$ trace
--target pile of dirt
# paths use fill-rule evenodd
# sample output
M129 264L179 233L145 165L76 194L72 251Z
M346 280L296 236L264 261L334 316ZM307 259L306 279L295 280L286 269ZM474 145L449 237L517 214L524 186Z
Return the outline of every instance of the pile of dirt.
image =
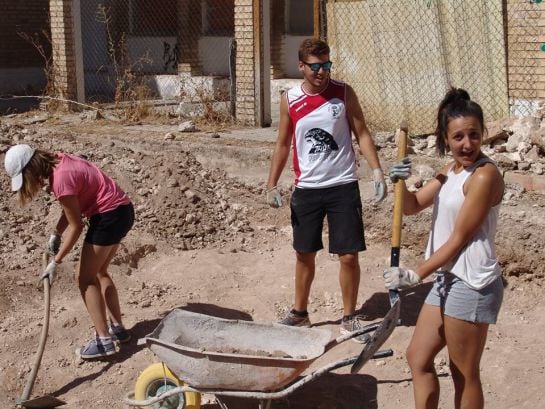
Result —
M133 230L152 238L146 246L136 249L137 254L125 258L133 261L154 250L153 241L166 243L174 249L183 250L200 249L211 246L224 246L236 236L253 231L248 218L248 207L241 203L246 198L262 194L262 188L246 186L231 178L222 169L205 169L193 154L168 141L161 141L153 147L119 141L78 138L70 131L50 131L41 127L29 128L16 123L11 125L3 123L0 129L0 152L4 152L14 143L26 143L37 148L79 155L94 163L115 179L129 195L135 206L136 222ZM10 251L12 257L0 260L0 264L7 261L9 270L18 269L32 258L36 258L34 253L43 249L46 238L60 213L60 208L52 196L44 192L25 208L19 207L14 195L5 194L0 197L0 246ZM9 179L4 177L0 180L3 192L9 192Z

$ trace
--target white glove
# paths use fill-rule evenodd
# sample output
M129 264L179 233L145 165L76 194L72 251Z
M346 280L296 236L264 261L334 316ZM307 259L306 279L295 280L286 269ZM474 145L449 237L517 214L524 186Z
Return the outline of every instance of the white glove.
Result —
M48 277L50 286L53 284L54 279L56 271L57 263L53 260L51 261L50 261L46 268L43 272L40 277L40 281Z
M422 281L419 275L412 270L398 267L391 267L384 270L383 275L385 283L385 287L391 290L396 290L405 288L413 286L418 284Z
M400 180L405 180L411 175L412 165L410 157L404 157L403 159L395 164L390 168L389 177L393 184Z
M274 187L268 190L267 193L266 198L267 202L270 206L274 208L278 208L282 206L282 199L280 194L276 186L274 186Z
M378 203L384 200L386 196L387 192L386 184L384 178L383 172L381 168L373 169L373 173L374 195L374 203Z
M50 237L47 243L47 248L48 252L52 255L56 255L58 253L61 243L61 237L59 234L55 233L50 236Z

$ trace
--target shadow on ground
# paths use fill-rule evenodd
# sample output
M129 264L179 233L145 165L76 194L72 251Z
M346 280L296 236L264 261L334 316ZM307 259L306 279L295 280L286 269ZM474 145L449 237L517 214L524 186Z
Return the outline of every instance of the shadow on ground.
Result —
M376 409L380 406L377 401L377 379L371 376L358 374L356 375L327 373L296 390L286 397L272 401L271 409L333 409L352 409L356 407L371 409ZM256 399L222 398L222 403L226 404L227 408L246 409L255 409L259 407L259 401ZM214 409L221 407L217 404L208 404L201 407L205 409Z
M400 315L401 325L406 326L415 326L418 315L426 297L432 286L432 283L426 283L404 291L401 294L401 311ZM390 308L389 294L385 292L383 293L375 293L367 300L363 304L357 313L363 316L366 321L373 321L384 318Z

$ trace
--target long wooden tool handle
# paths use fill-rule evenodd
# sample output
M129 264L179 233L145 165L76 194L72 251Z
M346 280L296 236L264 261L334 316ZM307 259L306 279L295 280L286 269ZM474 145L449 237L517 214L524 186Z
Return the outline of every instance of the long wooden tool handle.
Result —
M403 196L404 190L403 181L399 180L395 183L394 190L394 203L392 229L391 250L391 267L399 267L402 222L403 208ZM396 133L396 136L398 151L397 157L398 161L404 158L407 154L408 125L407 125L406 121L402 121L399 128ZM391 306L395 303L399 297L398 291L390 289L389 294Z
M44 291L44 317L42 329L40 337L39 346L35 356L34 364L21 397L21 401L25 401L29 399L41 361L47 339L50 313L50 285L49 278L47 277L42 280ZM42 259L42 271L44 271L48 265L49 255L44 251Z

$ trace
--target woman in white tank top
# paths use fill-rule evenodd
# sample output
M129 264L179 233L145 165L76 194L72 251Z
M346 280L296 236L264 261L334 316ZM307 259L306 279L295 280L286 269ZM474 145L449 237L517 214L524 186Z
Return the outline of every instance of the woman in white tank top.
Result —
M497 167L481 150L485 129L482 108L471 100L467 92L461 89L450 89L438 108L436 136L439 153L443 155L450 151L453 160L442 169L436 177L415 193L408 192L404 180L410 175L411 165L408 158L394 165L390 172L390 178L404 186L404 213L411 215L433 205L432 225L426 253L426 260L414 269L390 267L384 273L386 287L394 291L417 284L435 272L435 282L420 312L414 333L407 351L407 357L413 378L415 408L437 408L439 401L439 383L434 367L434 357L446 346L449 353L451 371L455 389L455 408L484 408L484 403L479 366L486 339L489 324L495 323L502 302L503 288L500 269L494 249L494 239L499 209L504 189L503 178Z

